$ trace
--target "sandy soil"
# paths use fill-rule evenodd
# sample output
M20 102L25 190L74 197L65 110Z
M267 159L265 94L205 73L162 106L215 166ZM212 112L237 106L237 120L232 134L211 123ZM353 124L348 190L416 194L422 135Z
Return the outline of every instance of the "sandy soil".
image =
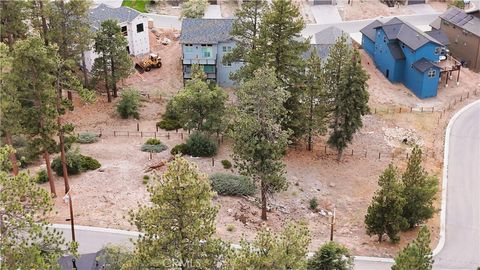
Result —
M401 234L401 244L377 243L375 237L368 237L365 233L363 221L366 210L376 188L378 176L391 160L393 152L395 163L401 170L405 165L405 154L409 147L401 143L402 134L393 139L385 136L387 130L407 129L423 140L425 151L436 154L428 155L425 167L441 179L441 173L444 129L448 120L454 111L476 98L480 98L480 94L458 103L453 109L444 113L378 113L364 117L364 127L355 136L352 144L346 152L345 161L337 163L332 152L324 153L325 138L316 138L314 152L307 152L302 145L289 150L285 159L289 189L271 198L269 220L265 222L260 221L260 210L254 198L216 197L214 203L220 207L217 219L217 234L225 240L237 242L243 234L248 240L253 238L259 227L266 226L278 231L288 220L307 220L312 238L311 250L315 249L329 238L329 221L328 212L336 211L335 240L351 248L356 255L392 256L416 235L416 230ZM71 177L71 184L74 194L76 224L134 230L126 218L128 211L148 202L148 194L142 180L146 167L169 157L169 150L153 156L153 160L149 160L149 155L138 150L145 139L137 135L128 137L113 137L113 130L124 130L135 131L138 122L142 131L155 131L155 122L160 119L166 103L165 99L171 96L182 87L180 53L180 47L175 39L175 33L160 31L160 41L165 35L175 41L168 46L160 45L155 37L151 39L154 50L162 57L163 67L141 75L133 75L125 81L123 87L131 86L142 92L147 98L143 101L139 120L120 119L115 112L115 103L106 103L106 97L100 97L95 104L84 105L75 99L75 110L66 115L65 120L76 124L78 131L92 130L98 132L102 129L102 137L99 142L89 145L80 145L81 153L97 158L101 163L103 168ZM403 86L389 83L368 61L368 56L362 52L364 66L370 75L370 102L372 107L445 105L454 96L480 87L480 75L462 69L461 84L440 89L438 99L420 100L408 92ZM220 165L220 159L230 159L231 143L226 138L215 158L216 167L210 158L187 158L199 166L200 171L208 174L224 170ZM61 198L56 199L55 213L49 218L53 223L64 223L68 214L68 208ZM171 133L170 137L161 137L162 141L170 148L182 141L180 133ZM427 223L433 232L432 246L438 241L438 215ZM307 208L310 198L317 198L319 202L318 213ZM58 190L62 190L62 181L61 177L57 180ZM234 227L233 232L226 229L231 223ZM378 159L379 151L383 155Z
M402 5L393 7L389 7L385 4L378 2L380 1L366 0L355 0L349 5L347 0L339 0L339 7L342 6L340 14L345 21L353 20L368 19L383 16L387 16L406 15L415 14L414 5ZM435 11L442 12L447 9L447 2L427 1Z

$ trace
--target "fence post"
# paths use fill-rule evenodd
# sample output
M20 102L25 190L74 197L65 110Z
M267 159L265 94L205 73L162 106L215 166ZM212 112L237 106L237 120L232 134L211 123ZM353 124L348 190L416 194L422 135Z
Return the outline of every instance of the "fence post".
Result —
M414 111L413 110L413 107L410 107L410 112Z
M402 108L400 106L399 111L399 113L402 113Z
M367 150L365 150L365 158L367 158Z
M351 155L352 157L354 153L354 150L352 148Z
M180 134L181 136L182 141L183 139L183 132L181 132Z
M99 133L99 137L103 136L102 135L102 129L100 127L99 131L100 129Z
M378 157L379 160L381 157L381 152L379 152Z
M215 161L213 156L212 158L212 167L216 166L215 165Z
M167 139L170 139L170 135L168 131L167 134Z
M113 131L114 137L116 137L116 131Z
M378 113L377 112L377 108L374 109L374 114Z
M158 125L156 125L156 132L158 132Z
M406 158L407 160L409 157L409 153L407 151Z
M141 133L141 138L143 138L143 132L139 132Z
M149 160L152 160L152 152L150 150L149 155Z
M327 154L327 146L325 144L324 149L325 154Z
M154 137L156 140L157 136L157 132L154 132Z
M222 133L221 135L221 140L222 144L224 140L224 137Z
M467 97L466 97L468 100L469 96L469 92L467 92Z
M137 133L139 130L139 123L137 121Z
M176 130L176 133L178 133L178 127Z

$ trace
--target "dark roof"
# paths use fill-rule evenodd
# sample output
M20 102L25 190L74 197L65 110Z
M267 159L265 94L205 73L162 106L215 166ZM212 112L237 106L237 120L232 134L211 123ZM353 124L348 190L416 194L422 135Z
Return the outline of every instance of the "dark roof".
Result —
M315 44L327 45L331 45L335 44L337 40L340 36L345 35L347 38L347 44L351 44L351 39L348 34L343 31L340 29L334 26L329 26L331 27L326 28L319 32L318 32L314 35L315 39Z
M418 71L423 73L429 69L433 67L435 67L439 68L436 64L429 60L425 58L421 58L421 59L413 63L413 67L418 70Z
M399 43L388 43L388 47L390 51L390 52L394 58L394 59L398 60L405 59L405 56L402 50L398 44Z
M440 19L441 18L446 21L466 30L480 37L480 18L471 15L466 13L462 10L455 7L452 7L444 13L440 15Z
M101 4L95 8L89 10L89 19L91 23L92 28L94 31L100 28L102 22L109 19L116 20L121 23L126 22L130 22L138 16L142 14L141 13L131 8L122 6L117 8L113 8L108 6L104 4Z
M180 43L197 44L216 44L223 41L227 41L231 39L230 33L232 28L233 23L233 19L198 19L186 18L182 20L182 25L180 39Z
M415 27L406 22L403 21L396 17L383 24L384 25L375 27L376 28L382 28L386 35L389 40L397 39L401 41L409 47L414 50L416 50L426 44L432 42L437 44L442 45L439 41L427 35Z
M430 31L425 32L425 33L438 41L444 46L446 46L450 44L449 40L445 33L442 30L438 29L433 29Z
M360 30L360 32L374 42L375 42L376 29L375 28L383 25L383 23L377 20L374 21L366 26Z

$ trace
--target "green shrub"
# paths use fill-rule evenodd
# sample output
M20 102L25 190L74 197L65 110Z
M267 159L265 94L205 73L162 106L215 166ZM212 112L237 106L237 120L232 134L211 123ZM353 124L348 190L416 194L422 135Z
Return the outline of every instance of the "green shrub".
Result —
M217 152L217 148L218 148L217 144L208 134L200 132L194 132L187 140L186 144L189 154L195 157L209 157L214 156Z
M155 138L152 138L148 139L145 143L145 144L150 145L158 145L162 144L160 140Z
M150 178L150 176L148 175L144 175L143 178L143 180L149 180Z
M234 196L249 195L253 195L255 191L255 184L248 178L244 176L240 176L231 174L221 173L215 173L209 177L211 182L212 188L215 191L220 195Z
M135 90L131 89L126 90L122 91L121 99L119 103L117 105L117 111L121 117L125 119L130 117L134 117L136 119L140 118L139 117L139 113L140 97L139 93Z
M158 128L165 129L163 130L170 131L180 129L182 128L182 126L179 122L178 120L172 119L164 118L156 124Z
M235 230L235 225L233 224L228 224L227 227L227 231L232 232Z
M167 147L165 144L161 143L159 144L154 145L148 144L143 144L141 147L141 151L146 152L159 153L167 149Z
M89 144L97 142L99 139L98 135L93 133L85 132L86 133L81 133L77 136L76 141L77 142L81 144Z
M170 153L173 155L181 154L182 155L188 154L188 152L187 145L184 143L177 145L171 149Z
M79 152L78 147L77 149L68 151L66 155L67 171L69 175L74 175L89 170L94 170L100 168L101 164L95 159L91 157L82 155ZM55 172L59 176L63 176L63 170L60 155L51 162L51 167Z
M228 160L222 160L221 163L222 164L224 169L228 169L232 168L232 165L230 161Z
M47 171L43 169L39 171L38 170L36 177L36 182L40 184L45 183L49 181L47 173Z
M316 198L311 198L313 199L310 199L309 203L309 207L312 211L313 210L317 209L318 205L318 202Z

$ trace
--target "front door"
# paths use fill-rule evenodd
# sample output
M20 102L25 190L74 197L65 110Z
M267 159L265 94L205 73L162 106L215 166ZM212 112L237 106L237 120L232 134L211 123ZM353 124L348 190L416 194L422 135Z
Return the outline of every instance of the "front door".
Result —
M389 69L386 70L386 75L385 75L388 80L389 76Z

